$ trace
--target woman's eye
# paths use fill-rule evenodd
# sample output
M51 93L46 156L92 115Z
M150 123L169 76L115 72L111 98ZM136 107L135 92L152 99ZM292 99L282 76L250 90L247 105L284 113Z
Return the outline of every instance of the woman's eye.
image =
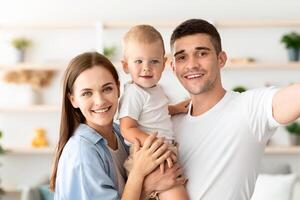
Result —
M107 87L103 89L103 92L108 93L114 89L111 87Z
M142 60L137 60L133 63L140 64L142 63Z
M84 92L80 95L83 96L91 96L92 94L92 92L88 91Z

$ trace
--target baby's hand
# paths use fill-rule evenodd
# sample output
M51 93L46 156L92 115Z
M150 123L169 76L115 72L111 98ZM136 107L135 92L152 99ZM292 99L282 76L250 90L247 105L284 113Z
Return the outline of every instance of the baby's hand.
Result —
M172 114L188 113L188 106L191 100L192 99L188 99L186 100L174 105L175 111L176 112Z

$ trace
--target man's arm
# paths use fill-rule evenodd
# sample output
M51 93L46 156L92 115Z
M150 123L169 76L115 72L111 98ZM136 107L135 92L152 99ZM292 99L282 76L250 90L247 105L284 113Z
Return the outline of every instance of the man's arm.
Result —
M300 117L300 84L293 84L289 86L279 90L274 96L272 105L273 115L274 119L281 124L287 124L295 120Z

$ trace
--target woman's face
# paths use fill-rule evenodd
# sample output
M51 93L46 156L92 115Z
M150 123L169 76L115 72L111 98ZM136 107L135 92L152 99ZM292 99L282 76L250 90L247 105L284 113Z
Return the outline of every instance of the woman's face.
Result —
M119 87L112 75L108 70L103 67L99 66L95 66L82 72L77 78L74 83L72 93L69 97L72 104L74 108L79 108L84 116L88 125L96 130L101 130L101 127L110 126L112 125L113 118L116 112L118 104L119 91Z

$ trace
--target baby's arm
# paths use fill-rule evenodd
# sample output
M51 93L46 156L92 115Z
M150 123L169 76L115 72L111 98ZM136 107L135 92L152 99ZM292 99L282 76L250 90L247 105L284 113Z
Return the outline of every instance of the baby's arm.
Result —
M182 113L187 113L188 111L188 106L190 102L190 99L186 100L174 105L170 105L168 106L169 112L170 115L174 115Z
M138 127L137 121L136 120L129 117L124 117L120 119L120 128L122 136L127 140L132 143L134 143L135 139L139 141L142 146L144 145L144 142L149 135L145 132L141 131Z

